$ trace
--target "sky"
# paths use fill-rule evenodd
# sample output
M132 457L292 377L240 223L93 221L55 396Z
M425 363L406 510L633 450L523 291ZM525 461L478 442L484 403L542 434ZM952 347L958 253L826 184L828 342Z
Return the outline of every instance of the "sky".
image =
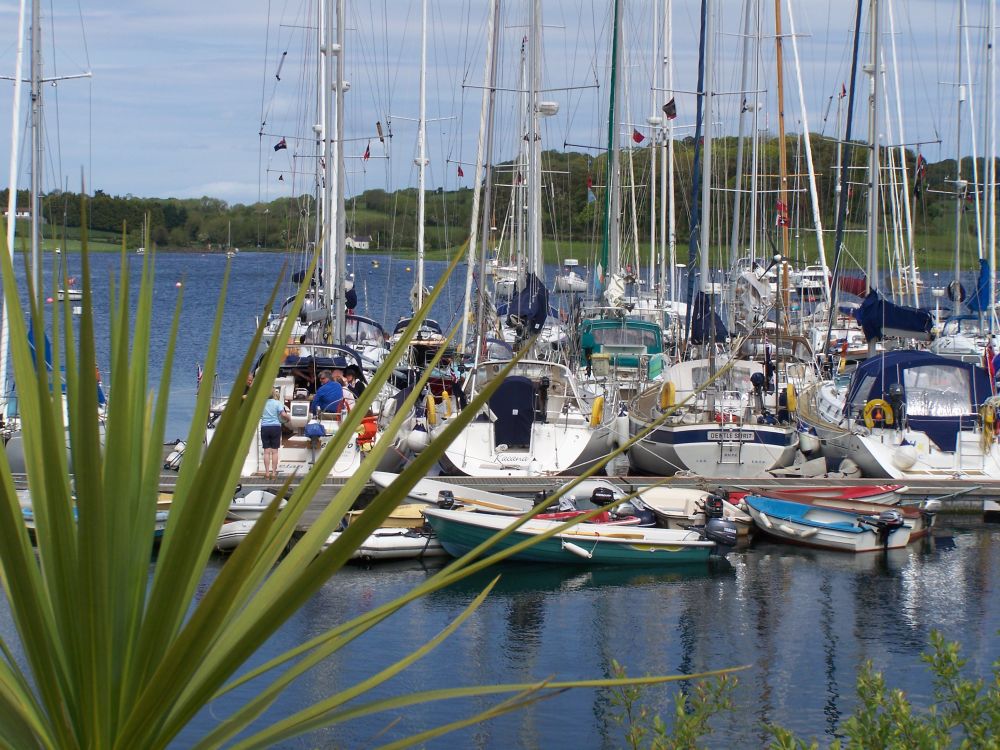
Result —
M250 203L310 189L315 162L308 135L315 118L314 70L310 27L315 24L313 1L247 0L135 0L131 2L45 0L42 7L44 76L93 75L90 79L64 80L43 89L46 145L45 191L66 185L78 191L83 170L88 191L149 197L214 197L230 203ZM985 0L968 0L966 80L975 81L964 107L961 142L957 130L958 1L952 0L885 0L882 21L886 75L893 97L890 119L882 126L882 143L915 143L932 163L962 153L983 149L984 31ZM372 0L348 4L345 61L351 86L345 107L348 195L375 188L389 190L416 185L415 153L421 5L415 0ZM472 186L487 35L485 0L429 0L427 91L429 188ZM544 123L543 147L596 152L607 140L609 3L596 0L545 0L543 88L560 111ZM659 70L664 8L672 5L672 54L677 135L689 134L694 119L699 5L691 0L627 0L624 27L626 96L619 137L626 143L632 130L651 136L648 119L668 97L664 91L653 92L653 70ZM805 113L811 131L835 134L837 92L848 77L853 9L843 0L792 0L804 100L799 101L787 10L784 14L786 130L800 133ZM741 73L744 1L718 0L717 133L735 133L741 99L759 102L760 129L775 129L773 3L761 9L761 65L752 65L744 88ZM498 159L510 159L516 151L519 49L526 30L527 2L504 2L496 134ZM13 76L16 47L17 2L0 1L0 75ZM13 84L4 80L0 97L0 182L7 184ZM18 185L27 186L27 153L22 136ZM864 117L856 119L855 134L865 135ZM20 123L25 123L28 96L24 90ZM276 152L272 148L283 137L291 148ZM375 123L393 137L380 142ZM897 75L901 118L896 114Z

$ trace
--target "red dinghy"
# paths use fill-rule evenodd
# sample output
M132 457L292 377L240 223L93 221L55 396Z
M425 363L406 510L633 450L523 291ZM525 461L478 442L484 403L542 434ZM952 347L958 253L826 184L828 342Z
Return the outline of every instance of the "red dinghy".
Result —
M886 505L898 502L907 486L898 484L875 484L837 487L829 486L782 488L769 487L751 491L729 492L729 501L737 503L750 494L760 494L768 497L799 502L812 502L837 501L841 502L860 501L871 504Z

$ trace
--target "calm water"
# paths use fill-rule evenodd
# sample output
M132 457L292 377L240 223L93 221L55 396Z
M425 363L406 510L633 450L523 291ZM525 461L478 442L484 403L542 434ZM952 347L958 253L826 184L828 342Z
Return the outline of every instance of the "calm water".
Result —
M761 724L775 721L828 745L838 723L854 709L856 668L867 658L885 672L891 687L905 687L912 699L921 704L933 690L920 658L934 629L961 643L971 671L984 676L1000 654L1000 602L994 584L1000 574L1000 527L984 527L976 520L945 517L935 539L889 555L843 556L759 543L709 567L652 573L624 570L503 565L500 586L463 628L434 653L376 694L385 696L421 689L490 682L585 678L609 675L612 658L624 664L631 674L682 674L746 663L735 698L742 710L718 720L709 747L757 747L767 740ZM492 572L418 602L300 681L267 716L277 718L367 676L411 651L444 628L492 577ZM185 303L173 377L167 439L185 435L194 403L196 365L203 361L225 266L222 256L158 255L154 303L165 334L180 281ZM429 744L433 747L533 747L616 748L622 744L606 693L575 690L519 713ZM409 589L433 571L420 565L393 565L367 569L352 566L332 581L276 635L257 659L261 661ZM220 370L223 383L229 384L283 261L275 255L240 253L233 263L225 313ZM488 704L463 700L362 722L288 743L287 747L369 747L463 716ZM355 264L362 312L391 323L408 310L411 262L358 257ZM107 321L107 273L117 266L117 255L93 257L98 320ZM465 270L461 268L435 313L444 325L460 313ZM222 700L199 717L177 745L187 747L233 705ZM676 688L666 687L646 694L654 709L669 715L668 700ZM107 371L107 336L99 335L99 358ZM163 351L159 341L151 363L158 378ZM205 577L208 584L223 561L215 560ZM444 264L431 263L427 276L432 281ZM79 257L70 256L70 274L78 272ZM140 258L133 258L132 276L137 280Z

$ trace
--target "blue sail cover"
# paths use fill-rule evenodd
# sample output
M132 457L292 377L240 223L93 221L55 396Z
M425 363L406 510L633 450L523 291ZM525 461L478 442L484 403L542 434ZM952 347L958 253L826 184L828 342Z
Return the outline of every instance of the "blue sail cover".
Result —
M875 398L892 402L889 389L896 384L902 386L907 422L912 429L925 432L940 450L955 451L959 431L976 427L978 409L993 393L988 373L980 366L918 350L898 350L871 357L859 364L853 376L845 405L846 416L861 420L864 405Z
M496 446L505 445L510 449L522 449L529 448L531 443L531 430L534 419L534 409L535 395L533 383L529 378L522 376L508 376L488 399L488 406L497 419L494 423L494 442Z
M927 311L916 308L898 305L882 298L876 289L872 288L862 304L854 313L854 317L861 325L867 341L876 341L888 336L895 336L925 340L931 340L932 315Z
M545 286L534 274L528 273L523 288L515 287L515 294L508 307L508 315L515 317L525 325L527 335L534 335L541 331L548 316L548 294Z
M990 285L992 280L990 267L988 261L984 259L980 259L980 270L975 289L966 301L968 308L974 312L983 312L989 309L991 293Z
M728 336L728 332L721 318L713 308L711 296L700 290L695 297L691 323L691 329L690 340L692 344L703 344L725 340Z

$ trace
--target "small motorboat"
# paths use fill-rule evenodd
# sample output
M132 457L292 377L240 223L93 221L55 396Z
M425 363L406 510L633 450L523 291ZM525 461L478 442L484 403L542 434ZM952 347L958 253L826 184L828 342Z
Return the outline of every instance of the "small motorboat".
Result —
M723 518L733 523L739 536L747 536L753 527L753 521L749 514L737 504L725 500L720 496L706 491L690 488L658 486L640 491L636 500L654 513L665 528L683 529L706 524L706 504L718 499L717 505L721 512Z
M442 498L449 498L459 505L470 505L481 511L500 514L521 515L531 510L542 499L539 495L533 499L486 491L456 483L427 478L423 478L416 483L403 502L416 503L422 505L436 504ZM580 498L591 498L598 489L607 490L616 498L625 499L627 493L610 481L603 479L586 479L574 486L565 496L575 499ZM399 476L393 472L372 472L371 480L378 488L385 489ZM547 494L554 494L560 488L556 488Z
M228 520L255 520L268 508L273 500L278 497L279 491L273 488L257 488L247 489L239 486L229 506L227 516ZM283 507L287 501L287 496L281 499L279 507Z
M892 505L898 503L908 488L900 484L872 484L870 485L840 486L833 485L806 487L763 487L752 490L744 490L730 493L730 500L737 501L749 494L753 494L787 500L814 503L822 501L840 501L848 503L858 501L871 504Z
M351 556L352 560L370 561L385 560L414 559L447 556L447 554L432 531L425 529L383 527L376 530L360 544ZM335 542L343 532L335 532L328 537L325 548Z
M786 542L805 546L856 553L901 548L928 532L933 525L939 504L929 501L921 510L872 504L857 503L848 509L749 494L745 499L749 512L758 528L766 534Z
M256 519L240 519L226 521L222 526L216 541L215 548L220 551L227 552L236 548L249 534L256 522Z
M686 564L706 561L717 545L696 531L601 524L580 524L550 536L513 555L510 559L558 563L656 566ZM485 513L466 513L434 507L424 508L424 514L444 549L457 558L489 539L517 521L511 517ZM490 552L500 551L562 525L559 521L541 520L534 517L490 548Z
M588 288L588 283L586 278L578 273L579 264L578 260L570 258L565 261L562 273L555 276L553 284L554 291L560 293L585 293Z

